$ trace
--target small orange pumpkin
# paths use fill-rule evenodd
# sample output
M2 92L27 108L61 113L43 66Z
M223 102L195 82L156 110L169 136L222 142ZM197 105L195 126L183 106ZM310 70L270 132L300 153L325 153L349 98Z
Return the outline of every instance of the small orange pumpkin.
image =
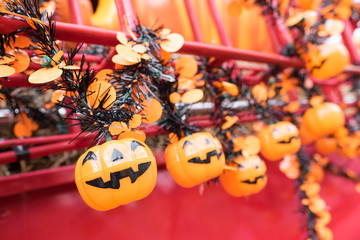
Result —
M144 198L150 194L155 187L157 175L157 170L155 158L148 146L141 142L131 138L109 141L101 145L92 147L83 154L78 160L75 169L75 180L79 193L87 205L94 209L102 211L109 210L122 205Z
M282 158L288 154L293 154L300 150L301 145L301 141L299 137L299 131L295 125L287 121L282 121L277 123L276 123L265 128L261 130L259 134L259 138L261 143L261 148L260 153L267 159L273 161L278 160Z
M332 134L337 130L344 125L345 121L345 117L343 112L339 105L330 102L326 102L315 106L305 111L303 118L304 123L306 128L312 133L317 136L324 136Z
M241 156L234 159L234 163L230 163L225 169L223 173L220 175L219 179L222 186L226 192L235 197L246 196L257 193L263 189L266 185L267 181L267 169L265 164L258 155L253 155L246 158Z
M349 54L345 46L341 43L324 43L324 44L312 47L304 56L305 64L306 69L310 72L312 76L319 80L325 80L335 76L342 72L349 63L350 59Z
M222 173L225 163L225 158L220 141L209 133L203 132L199 132L182 138L178 141L173 143L166 147L165 152L166 167L177 184L183 187L187 187L188 188L193 187L201 183L209 180L218 176Z

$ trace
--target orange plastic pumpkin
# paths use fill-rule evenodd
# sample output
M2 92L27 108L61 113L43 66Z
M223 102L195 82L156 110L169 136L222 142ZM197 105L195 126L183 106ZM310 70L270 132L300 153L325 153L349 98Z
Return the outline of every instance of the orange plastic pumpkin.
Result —
M275 124L269 126L261 130L259 134L259 138L261 143L261 148L260 153L267 159L273 161L278 160L282 158L288 154L293 154L300 150L301 145L301 141L299 137L299 132L296 126L289 122L285 121L282 121Z
M144 198L150 194L154 188L156 183L157 173L156 161L151 151L148 146L141 142L131 138L109 141L101 145L93 147L86 151L78 160L75 169L75 180L79 193L87 205L94 209L102 211L109 210L122 205Z
M325 102L313 107L306 110L304 114L303 119L305 126L309 131L318 136L324 136L332 134L337 130L344 125L345 121L345 117L343 112L339 105L329 102Z
M225 158L220 141L209 133L203 132L199 132L182 138L178 141L171 144L165 149L165 154L166 166L172 177L180 186L189 188L216 177L222 173L225 163Z
M263 189L266 185L267 181L267 169L265 163L256 155L245 158L246 157L238 157L234 159L234 163L229 164L230 168L226 168L219 178L221 184L225 191L231 195L237 197L244 196L248 196L257 193Z
M325 155L333 153L337 151L338 149L338 145L336 139L333 137L332 137L326 136L328 137L323 137L316 140L315 143L315 148L318 153Z
M304 56L305 64L306 69L310 72L312 76L319 80L325 80L335 76L342 72L349 63L349 54L345 46L339 42L334 43L326 43L310 48L309 52Z

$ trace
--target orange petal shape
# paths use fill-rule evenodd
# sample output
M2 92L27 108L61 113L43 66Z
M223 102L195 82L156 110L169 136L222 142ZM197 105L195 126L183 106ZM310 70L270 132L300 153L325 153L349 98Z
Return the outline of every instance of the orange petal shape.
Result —
M128 131L129 130L126 124L127 123L121 122L116 121L111 123L108 129L109 131L112 136L118 135L125 131Z
M243 150L247 151L250 155L255 155L259 153L260 149L260 141L258 137L254 136L249 136L244 139L243 148Z
M25 51L21 50L17 50L19 51L15 51L15 55L16 59L15 61L11 63L11 67L15 69L15 73L19 73L25 71L28 67L30 64L30 59L28 55Z
M136 128L141 124L142 116L139 114L134 114L129 122L129 127L132 128Z
M7 77L15 73L16 70L14 70L16 69L7 65L0 65L0 77Z
M122 133L118 136L117 140L119 140L127 138L133 138L142 142L145 142L146 138L146 134L141 130L137 129L133 129L129 131L126 131Z
M113 106L116 99L116 91L112 84L102 80L98 80L90 84L90 85L87 90L87 93L86 98L89 105L92 109L96 108L99 106L100 102L104 102L103 106L102 107L106 109L110 109Z
M145 116L146 117L142 119L142 122L147 123L153 123L157 121L161 118L163 110L160 102L154 98L150 97L148 102L147 100L146 100L142 102L144 108L143 113Z
M186 92L182 95L181 100L184 103L194 103L199 101L203 98L204 94L202 90L200 89L194 89Z
M60 102L63 100L66 93L66 91L62 90L55 90L52 94L51 102L55 103Z
M236 96L240 93L239 92L237 85L232 83L226 82L224 82L226 81L222 82L222 85L225 91L232 96Z
M111 69L103 69L99 71L95 76L95 78L97 78L99 80L103 80L107 81L111 78L107 75L111 75L113 74L113 70Z
M180 77L191 78L197 73L198 69L197 63L195 59L193 57L187 56L181 56L177 61L175 65L175 70L179 73Z
M175 92L174 92L170 94L169 97L171 103L175 104L181 100L181 95L179 93Z
M126 37L125 33L121 32L118 32L116 36L116 37L119 41L121 44L126 45L127 45L128 41L127 37Z
M130 62L136 62L134 63L140 62L141 58L140 54L134 51L133 51L131 47L129 47L122 45L118 44L116 47L116 50L119 55L121 55L121 57Z
M17 138L26 137L31 137L32 135L32 130L26 126L23 122L19 121L20 122L17 122L14 126L13 130L14 134Z
M31 74L28 79L29 82L35 84L41 84L45 83L50 82L58 78L62 75L63 71L63 70L57 67L52 67L50 68L43 68L36 71Z
M160 45L162 49L168 52L174 52L178 51L182 47L184 43L184 39L182 35L176 33L172 33L167 36L167 39L161 42Z

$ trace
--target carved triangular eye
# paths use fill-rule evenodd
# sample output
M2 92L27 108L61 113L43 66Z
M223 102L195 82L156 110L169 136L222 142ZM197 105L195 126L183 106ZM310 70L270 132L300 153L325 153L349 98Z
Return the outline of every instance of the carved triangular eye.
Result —
M98 160L96 155L93 153L95 152L89 151L83 160L82 164L83 166L85 162L89 160Z
M207 144L211 144L211 141L207 138L205 138L206 145Z
M124 155L119 151L120 150L114 149L112 154L111 161L113 162L118 160L122 160L124 159Z
M193 145L193 143L189 141L185 141L182 147L183 148L184 148L189 145Z
M139 142L135 140L134 139L131 143L131 150L134 151L135 151L137 147L142 146L144 147L144 145Z

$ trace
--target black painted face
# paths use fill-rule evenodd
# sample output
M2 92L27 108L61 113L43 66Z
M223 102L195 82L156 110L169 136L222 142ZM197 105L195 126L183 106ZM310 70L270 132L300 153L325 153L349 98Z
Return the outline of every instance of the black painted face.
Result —
M266 173L257 177L252 181L248 179L246 180L241 181L242 183L253 184L257 184L257 183L259 179L263 179L265 178L267 174Z
M131 181L131 183L135 183L137 179L145 173L149 168L151 164L151 161L148 161L137 164L138 171L134 171L133 167L129 167L118 171L110 172L110 180L104 182L103 178L99 177L85 182L87 184L98 188L102 188L119 189L120 187L120 180L129 177ZM110 162L114 164L114 166L118 166L123 161L129 161L124 158L129 157L130 153L123 153L121 149L113 148L110 159L104 159L104 162ZM83 160L82 165L83 165L88 161L98 161L100 160L93 151L89 151ZM134 139L131 143L131 151L133 152L140 151L136 149L144 148L144 145Z
M206 153L206 158L204 159L199 158L201 157L193 157L187 161L190 163L201 164L208 164L211 162L211 158L214 156L218 157L217 158L218 161L223 154L223 153L222 149L216 150L216 149ZM192 149L196 150L196 148L197 147L193 145L197 145L200 143L195 143L195 144L190 140L186 140L183 144L182 149L184 149L184 151L189 151L189 149L191 149L190 152ZM206 137L204 137L204 142L201 144L205 144L202 146L204 146L203 149L197 149L199 151L206 151L206 146L212 147L211 146L214 144Z

